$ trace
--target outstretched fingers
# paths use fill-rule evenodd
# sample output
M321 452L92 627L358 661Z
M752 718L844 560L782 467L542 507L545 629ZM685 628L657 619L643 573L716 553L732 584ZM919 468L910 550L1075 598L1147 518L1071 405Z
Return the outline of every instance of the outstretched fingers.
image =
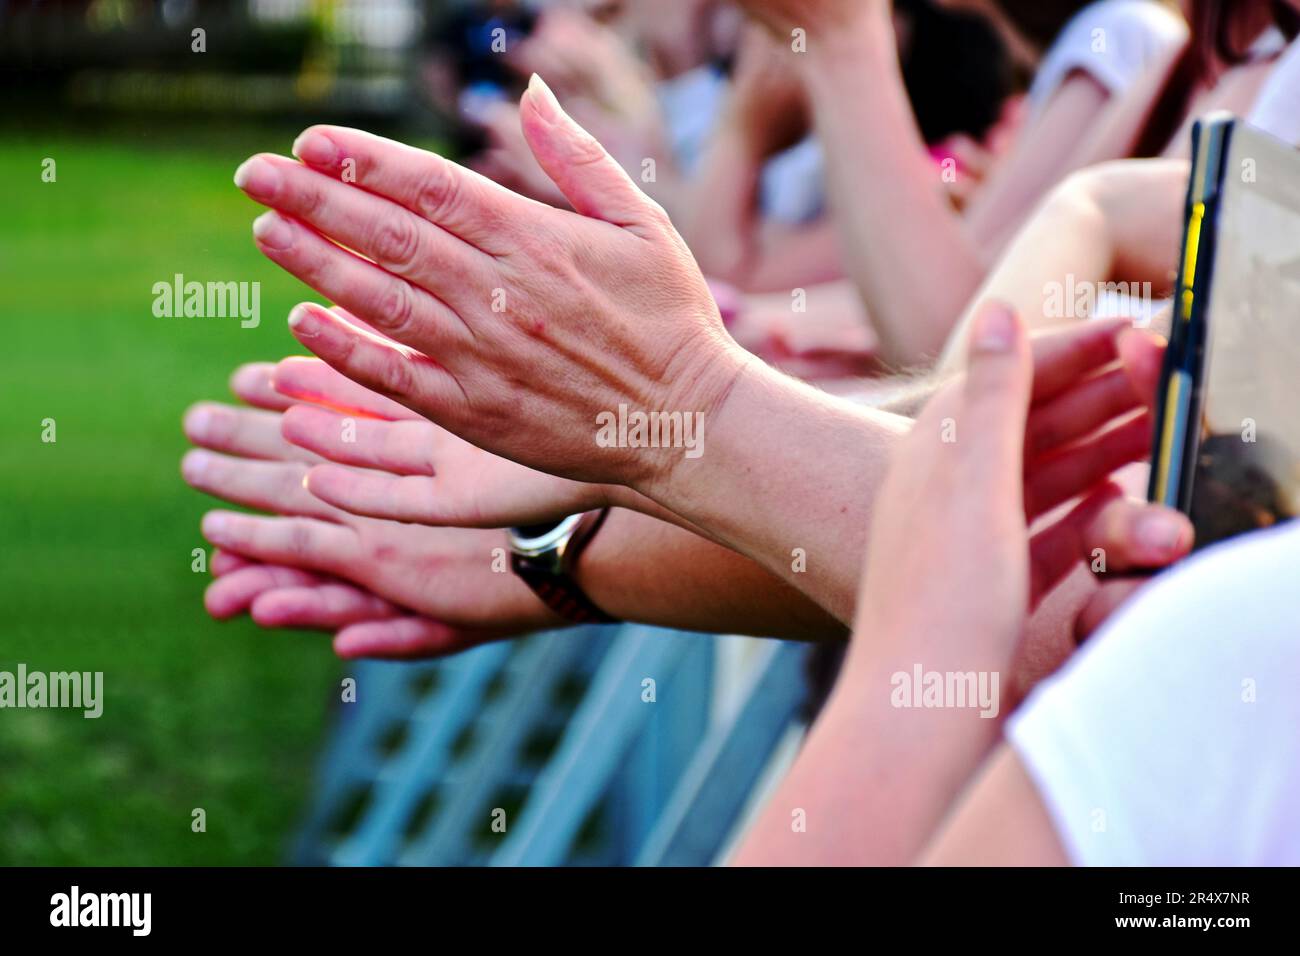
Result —
M284 439L281 430L281 413L237 407L215 402L198 402L188 409L183 420L183 430L192 443L211 450L249 458L288 461L320 461L319 456Z
M263 254L328 299L336 302L377 330L409 346L427 352L445 351L463 342L470 334L459 314L427 288L391 272L328 239L304 223L272 210L261 215L253 223L254 240Z
M1063 517L1035 534L1030 541L1032 598L1034 604L1081 563L1086 561L1102 581L1109 575L1162 568L1186 555L1192 546L1193 532L1189 519L1175 510L1125 497L1121 487L1111 482L1103 482Z
M450 502L441 502L433 478L420 476L397 477L374 471L363 471L346 466L322 465L307 474L305 486L309 492L331 506L355 515L404 522L437 525L446 524L461 525L461 517Z
M296 306L289 316L289 328L299 341L339 372L363 386L434 420L465 402L465 395L456 381L446 369L421 352L405 349L363 331L320 306L308 303Z
M302 628L333 631L359 623L397 618L407 613L396 605L370 592L343 582L323 581L300 586L280 587L264 591L253 599L249 608L250 617L261 627Z
M427 218L417 214L399 204L284 157L259 153L240 166L235 175L235 181L251 198L311 228L343 246L356 251L387 271L430 289L449 302L492 286L492 258Z
M181 469L185 481L196 489L231 503L277 514L307 516L330 520L340 517L337 511L307 491L303 483L309 465L303 462L263 461L220 454L201 449L192 449L182 458Z
M291 588L308 587L320 582L320 578L312 573L295 568L245 561L243 566L227 571L208 585L204 597L205 607L210 615L217 619L225 619L247 612L255 599L263 593L278 588Z
M545 208L502 187L483 176L435 154L352 128L321 125L307 128L295 141L292 151L305 165L340 181L352 182L366 192L383 196L492 256L508 252L530 211Z
M579 214L640 233L670 228L667 215L660 206L644 193L596 139L563 110L551 90L537 74L533 74L520 103L520 122L524 136L538 163Z
M305 517L267 517L219 510L207 513L202 520L202 533L207 540L220 548L262 563L281 565L312 571L343 574L356 557L359 543L357 534L347 526Z
M316 453L313 457L326 459L340 464L379 469L398 475L416 474L429 476L434 474L432 448L437 428L426 420L412 420L392 422L353 418L312 406L299 405L286 412L280 424L282 435L293 445Z
M308 403L347 414L389 420L422 420L423 416L400 404L354 382L319 358L306 356L294 356L282 360L271 368L271 383L274 390L286 403L286 409L296 402Z
M345 659L368 658L407 660L444 656L462 651L474 646L511 635L503 631L457 628L425 617L409 616L390 620L361 623L343 629L334 637L335 654Z
M246 403L257 408L273 411L282 411L293 403L274 389L272 381L272 374L276 363L262 362L241 364L232 374L229 381L232 393Z

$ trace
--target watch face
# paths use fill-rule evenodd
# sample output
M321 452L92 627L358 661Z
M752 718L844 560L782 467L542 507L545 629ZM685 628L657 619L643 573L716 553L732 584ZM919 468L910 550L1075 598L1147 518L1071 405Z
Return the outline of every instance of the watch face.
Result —
M562 520L560 521L529 525L517 526L510 528L510 532L521 540L532 540L544 537L550 532L561 524Z
M509 543L515 553L527 556L536 556L555 549L573 533L583 518L583 514L571 515L554 524L548 524L513 527L508 530Z

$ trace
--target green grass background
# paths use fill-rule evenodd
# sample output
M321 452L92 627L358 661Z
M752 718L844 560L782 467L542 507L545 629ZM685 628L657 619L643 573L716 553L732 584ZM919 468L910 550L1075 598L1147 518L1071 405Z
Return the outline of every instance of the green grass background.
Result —
M0 324L0 669L103 671L105 705L98 721L69 710L0 710L0 864L258 864L279 862L311 785L314 760L343 672L323 635L261 631L247 620L213 623L200 605L207 575L191 573L191 549L204 546L197 524L209 502L179 479L182 411L196 399L228 397L228 374L240 362L301 352L285 329L287 309L311 293L256 252L249 234L256 208L230 182L235 165L256 148L287 151L293 131L231 131L217 122L186 135L120 131L111 135L0 132ZM261 326L243 330L238 319L153 317L151 286L178 272L190 280L261 281ZM207 813L207 832L191 832L191 811L200 806ZM57 443L41 443L41 420L57 421ZM45 156L57 162L57 183L40 181Z

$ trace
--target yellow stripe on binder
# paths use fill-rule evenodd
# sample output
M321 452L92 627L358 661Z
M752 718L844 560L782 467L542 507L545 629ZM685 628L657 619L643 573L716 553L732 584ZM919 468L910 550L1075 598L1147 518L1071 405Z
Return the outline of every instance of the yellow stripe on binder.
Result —
M1190 320L1194 299L1194 291L1198 259L1199 243L1205 211L1205 203L1199 202L1193 206L1188 226L1183 268L1183 288L1181 292L1181 316L1183 321Z

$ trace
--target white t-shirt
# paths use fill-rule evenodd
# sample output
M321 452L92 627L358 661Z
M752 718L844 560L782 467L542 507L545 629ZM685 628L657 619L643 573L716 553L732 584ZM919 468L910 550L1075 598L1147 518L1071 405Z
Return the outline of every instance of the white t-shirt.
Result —
M1007 734L1042 797L1068 856L1078 865L1300 865L1300 583L1300 521L1243 536L1208 549L1160 577L1123 609L1056 675L1041 684L1008 723Z
M1281 140L1300 148L1300 42L1292 44L1273 68L1248 117L1251 124Z
M1177 14L1152 0L1099 0L1080 11L1066 25L1045 54L1028 93L1031 117L1041 111L1070 76L1077 71L1091 76L1112 95L1122 94L1157 60L1187 42L1187 27Z

